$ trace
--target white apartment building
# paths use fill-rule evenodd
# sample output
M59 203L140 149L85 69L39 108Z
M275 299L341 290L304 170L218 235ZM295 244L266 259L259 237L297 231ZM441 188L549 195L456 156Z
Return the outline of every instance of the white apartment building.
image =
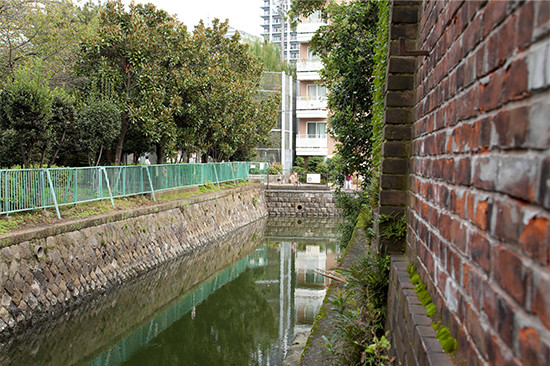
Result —
M332 157L335 151L335 141L327 132L328 111L327 106L327 91L325 87L319 84L320 78L319 71L323 66L318 56L314 56L310 46L310 42L314 33L319 27L326 25L326 21L322 19L319 11L306 18L302 18L296 29L299 46L299 59L296 64L298 87L296 105L297 131L295 148L297 156L301 156L306 159L311 156Z
M265 39L280 46L284 53L284 58L290 63L295 63L299 56L299 44L297 40L297 33L292 31L291 27L288 21L282 22L283 17L281 15L287 13L290 9L291 0L259 0L263 3L261 7L263 11L262 18L263 35Z

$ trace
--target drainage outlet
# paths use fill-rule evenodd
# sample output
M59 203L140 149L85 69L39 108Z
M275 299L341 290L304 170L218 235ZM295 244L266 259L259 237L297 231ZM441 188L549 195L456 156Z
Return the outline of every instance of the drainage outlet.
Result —
M296 212L300 212L304 211L304 204L302 203L295 203L295 210Z

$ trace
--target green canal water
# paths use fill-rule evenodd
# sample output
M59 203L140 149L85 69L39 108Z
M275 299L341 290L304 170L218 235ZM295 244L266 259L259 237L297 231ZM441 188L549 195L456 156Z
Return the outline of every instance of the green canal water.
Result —
M272 218L251 224L220 241L209 245L201 252L186 256L158 268L93 299L86 301L45 324L40 325L0 345L0 365L88 365L92 366L137 365L282 365L296 334L310 329L324 298L327 280L315 272L316 268L327 270L335 268L338 254L337 237L337 221L328 219L301 219Z

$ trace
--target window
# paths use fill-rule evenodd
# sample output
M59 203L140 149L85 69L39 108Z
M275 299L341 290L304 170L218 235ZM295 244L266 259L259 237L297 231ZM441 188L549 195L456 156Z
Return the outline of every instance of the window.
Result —
M326 87L324 86L319 85L315 84L310 84L308 85L307 86L307 95L310 97L326 97Z
M324 122L307 122L307 138L322 138L326 137L326 123Z
M321 12L318 10L315 11L315 12L310 15L307 19L307 23L321 23L322 21Z
M307 50L308 60L313 61L319 61L320 59L321 58L317 55L314 55L314 53L312 47L308 47Z

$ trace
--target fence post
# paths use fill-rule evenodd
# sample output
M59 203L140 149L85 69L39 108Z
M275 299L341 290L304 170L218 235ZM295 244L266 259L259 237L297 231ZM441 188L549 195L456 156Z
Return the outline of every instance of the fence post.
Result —
M45 171L49 184L49 185L54 203L54 204L58 219L62 219L61 218L58 205L54 188L53 183L51 179L49 169L43 169L43 171Z
M4 190L2 190L2 187L4 187L5 183L3 184L2 178L3 172L4 174L3 170L0 170L0 211L5 211L7 214L7 206L5 202L7 201L7 192Z
M216 179L217 185L218 183L218 188L220 188L219 178L217 173L216 164L218 163L212 163L212 165L214 169Z
M74 188L74 204L77 204L78 200L78 170L76 169L74 169Z
M156 201L154 190L151 177L149 170L149 166L146 165L142 167L146 170L149 183L150 187L152 196L154 201ZM143 184L143 179L142 181L142 186Z
M237 182L235 178L235 163L231 163L231 168L232 176L234 181L234 185L235 187L237 186Z
M103 171L105 178L108 190L109 195L112 205L113 208L115 208L112 192L110 187L110 183L107 175L105 167L104 167L99 168Z

